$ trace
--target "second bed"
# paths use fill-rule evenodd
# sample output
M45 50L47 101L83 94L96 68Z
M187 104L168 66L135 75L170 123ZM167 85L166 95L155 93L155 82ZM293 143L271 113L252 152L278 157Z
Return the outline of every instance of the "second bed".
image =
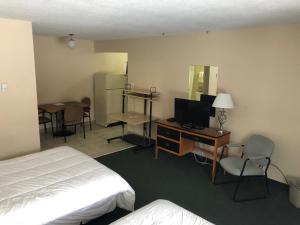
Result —
M79 224L100 216L114 210L116 206L131 211L134 209L135 193L128 183L118 174L90 157L70 147L65 146L8 160L0 161L0 224L11 225L73 224Z

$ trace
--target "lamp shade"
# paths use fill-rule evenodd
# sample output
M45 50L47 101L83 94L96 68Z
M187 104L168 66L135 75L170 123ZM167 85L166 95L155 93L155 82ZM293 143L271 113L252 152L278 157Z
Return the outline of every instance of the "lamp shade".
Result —
M219 93L214 101L212 106L218 108L234 108L234 105L230 94L226 93Z

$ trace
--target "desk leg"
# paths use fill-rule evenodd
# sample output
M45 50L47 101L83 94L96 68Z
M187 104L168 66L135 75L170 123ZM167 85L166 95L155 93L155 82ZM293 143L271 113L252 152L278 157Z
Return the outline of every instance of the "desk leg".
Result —
M211 177L212 175L212 182L214 182L216 172L217 162L217 156L218 146L217 148L218 144L216 140L215 143L215 144L213 152L213 159L212 172Z
M229 149L228 149L227 145L224 146L225 150L225 157L227 158L229 153ZM224 173L223 171L224 175L226 175L226 171L224 170L223 169Z

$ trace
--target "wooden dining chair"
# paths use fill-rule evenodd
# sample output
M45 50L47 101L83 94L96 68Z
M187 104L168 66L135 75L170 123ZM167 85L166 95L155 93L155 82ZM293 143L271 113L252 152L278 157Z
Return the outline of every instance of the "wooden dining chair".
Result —
M51 113L47 113L51 116L48 116L50 117L46 116L47 112L43 110L39 109L38 108L39 120L39 125L43 124L44 126L44 131L46 135L47 133L47 124L50 123L51 123L52 134L52 136L54 132L53 123L52 115Z
M86 138L85 129L85 127L83 123L84 121L83 112L84 108L79 105L67 105L65 109L64 110L64 118L63 123L64 137L65 143L66 141L66 128L69 126L74 126L74 131L76 135L76 126L78 125L82 125L83 129L84 139Z
M90 109L91 102L90 98L86 97L84 97L81 101L81 103L83 103L87 105L88 106L84 107L83 118L84 121L84 118L89 118L89 122L90 130L92 130L91 118Z

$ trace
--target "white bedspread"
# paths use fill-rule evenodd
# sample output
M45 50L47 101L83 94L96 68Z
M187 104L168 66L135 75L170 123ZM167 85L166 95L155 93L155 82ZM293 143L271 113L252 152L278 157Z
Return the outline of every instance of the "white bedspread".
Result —
M165 200L157 200L139 209L116 221L109 225L213 225L204 219L181 207L169 201Z
M118 174L86 155L70 147L65 146L4 161L0 161L0 225L35 225L46 224L52 221L56 221L84 208L95 205L100 206L99 216L107 212L107 205L101 210L101 202L113 204L121 208L132 211L134 207L135 193L128 183Z

